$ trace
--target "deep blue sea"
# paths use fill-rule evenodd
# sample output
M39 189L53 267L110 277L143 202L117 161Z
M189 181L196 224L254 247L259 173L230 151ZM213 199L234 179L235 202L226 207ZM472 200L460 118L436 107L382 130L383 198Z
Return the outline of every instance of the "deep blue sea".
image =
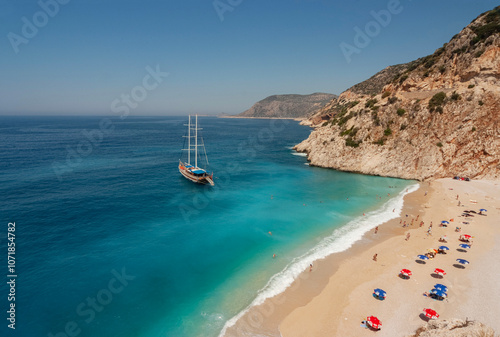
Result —
M215 177L215 187L197 185L183 178L177 170L187 121L185 117L129 117L125 119L97 117L0 117L0 255L3 262L0 275L0 335L24 337L48 336L129 337L217 337L227 322L250 306L284 290L298 273L316 259L337 251L346 249L365 232L399 213L406 188L415 189L414 182L340 172L308 166L306 158L292 150L293 146L309 136L310 128L289 120L266 120L199 118L208 158ZM9 222L15 222L15 286L16 330L8 328L9 291L7 261L7 230Z

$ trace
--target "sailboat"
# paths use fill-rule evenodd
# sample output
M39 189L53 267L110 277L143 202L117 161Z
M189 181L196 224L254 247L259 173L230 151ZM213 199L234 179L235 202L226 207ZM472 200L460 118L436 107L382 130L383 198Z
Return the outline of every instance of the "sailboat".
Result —
M188 155L186 163L179 159L179 172L187 179L193 182L201 184L207 184L214 186L213 176L213 172L207 172L205 169L198 167L198 148L202 147L205 154L205 158L208 166L208 160L205 149L203 140L201 137L201 142L199 145L198 138L198 131L203 129L198 128L198 115L195 116L195 123L194 128L191 122L191 116L188 117L188 129L187 136L188 144L188 148L182 151L187 151ZM194 151L194 165L191 164L191 152ZM192 134L194 130L194 137Z

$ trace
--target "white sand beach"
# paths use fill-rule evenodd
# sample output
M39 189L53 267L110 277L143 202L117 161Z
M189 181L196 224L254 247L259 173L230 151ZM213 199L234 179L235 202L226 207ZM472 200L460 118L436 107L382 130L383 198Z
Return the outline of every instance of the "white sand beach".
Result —
M260 335L289 337L342 336L404 336L411 334L426 321L421 314L424 307L437 310L440 319L466 318L480 321L500 332L500 322L497 318L500 312L497 300L500 296L500 285L497 281L500 251L500 181L460 181L449 179L440 179L429 183L424 182L419 190L406 196L401 219L392 220L379 227L377 235L372 231L348 251L332 255L315 263L313 272L307 271L284 293L251 310L226 332L226 336ZM448 298L442 302L423 295L432 289L437 282L448 286ZM449 247L447 254L437 254L435 258L422 263L416 263L417 256L442 245ZM382 322L382 329L376 332L363 326L361 321L372 315L377 316ZM461 234L469 234L473 236L471 249L464 250L459 247ZM387 298L383 301L375 299L372 294L374 288L381 288L387 291ZM466 218L460 216L464 210L473 210L477 212L482 208L489 210L484 214ZM397 276L402 268L410 269L413 275L407 280ZM441 279L433 273L435 268L443 269L447 274ZM463 267L455 261L460 258L467 260L471 263ZM399 222L406 221L410 225L413 218L413 225L403 229ZM446 228L438 226L443 219L451 222ZM431 235L426 234L431 221L433 225ZM447 236L447 243L439 242L439 237ZM378 254L377 261L373 261L374 254ZM457 226L461 228L461 232L454 231ZM421 228L419 222L425 221Z

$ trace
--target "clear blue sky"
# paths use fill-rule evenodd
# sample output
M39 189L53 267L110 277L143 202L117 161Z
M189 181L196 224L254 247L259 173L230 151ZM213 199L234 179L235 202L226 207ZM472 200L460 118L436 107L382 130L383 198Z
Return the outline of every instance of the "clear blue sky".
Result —
M34 0L0 0L0 114L89 114L112 115L121 113L116 111L128 104L130 115L176 115L190 113L240 113L257 101L273 94L326 92L338 94L389 65L407 62L431 53L457 33L479 14L498 5L498 1L482 0L400 0L400 12L391 15L390 23L373 33L370 42L351 55L351 62L347 62L339 46L343 42L354 46L355 26L363 30L368 22L375 21L370 12L387 9L389 3L398 0L347 0L343 1L315 0L218 0L232 9L222 12L223 22L215 9L213 0L60 0L58 14L44 15L40 4ZM147 91L142 82L148 74L147 67L154 69L158 65L161 72L170 73L157 86L153 77L146 78ZM22 17L40 26L35 34L25 27ZM133 92L137 99L125 103L121 95ZM48 4L57 0L41 0ZM53 3L48 10L56 11Z

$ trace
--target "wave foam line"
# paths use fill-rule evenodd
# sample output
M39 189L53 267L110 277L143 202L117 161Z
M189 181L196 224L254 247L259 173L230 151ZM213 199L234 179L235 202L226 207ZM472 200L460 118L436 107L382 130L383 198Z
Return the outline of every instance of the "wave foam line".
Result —
M273 297L285 291L299 276L304 271L315 261L326 257L334 253L345 251L362 238L364 234L375 227L400 216L403 206L404 200L404 196L418 190L420 184L414 184L398 194L398 196L386 202L380 209L366 213L365 216L358 217L352 220L345 225L333 231L332 235L324 238L314 247L306 253L299 257L293 259L283 270L272 276L264 288L259 291L256 297L251 304L235 316L227 321L218 337L222 337L226 334L227 329L235 325L238 320L253 307L263 304L265 300Z

